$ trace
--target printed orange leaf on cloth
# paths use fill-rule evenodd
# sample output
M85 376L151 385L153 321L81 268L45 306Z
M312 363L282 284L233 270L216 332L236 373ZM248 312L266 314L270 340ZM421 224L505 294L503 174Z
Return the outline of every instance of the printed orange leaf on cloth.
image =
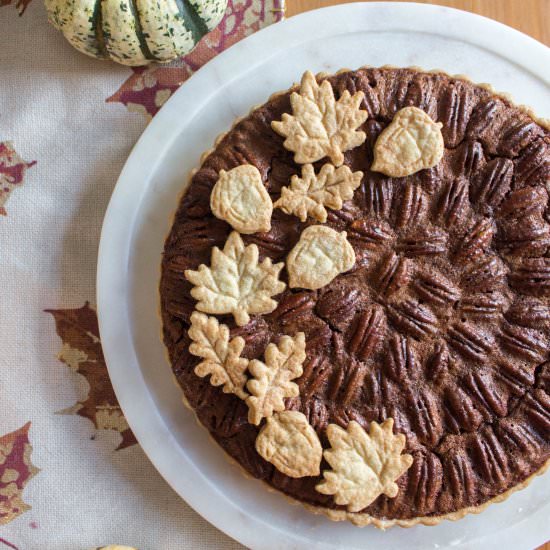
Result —
M24 161L15 151L11 142L0 142L0 215L8 215L4 206L8 199L10 194L16 187L20 187L23 183L26 170L36 164L36 161L28 162Z
M32 447L29 440L28 434L31 423L29 422L17 430L0 437L0 525L8 523L26 511L31 507L23 501L22 496L23 489L31 478L38 473L39 469L34 466L31 461Z
M92 421L97 429L114 430L119 432L122 436L122 440L117 449L118 450L131 446L137 442L128 425L116 398L108 373L101 345L96 311L86 302L82 308L68 309L45 310L53 315L55 320L57 333L64 344L57 358L69 367L86 378L90 386L87 398L64 412L75 413Z
M31 0L0 0L0 7L11 5L15 5L15 7L18 11L20 16L24 13L29 4L30 4Z
M154 66L134 68L132 74L115 94L108 98L106 102L118 102L127 106L130 111L140 112L150 117L154 116L176 89L196 71L215 56L242 39L269 24L282 19L284 0L229 0L226 14L219 26L203 38L192 52L167 66Z

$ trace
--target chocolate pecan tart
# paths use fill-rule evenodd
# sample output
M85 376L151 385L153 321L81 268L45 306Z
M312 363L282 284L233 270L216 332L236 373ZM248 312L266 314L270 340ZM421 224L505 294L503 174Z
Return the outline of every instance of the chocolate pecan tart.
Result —
M175 375L190 406L218 444L250 474L288 496L329 517L378 526L428 524L474 512L518 489L544 470L550 457L550 214L547 189L550 176L550 133L547 124L502 96L462 78L411 69L365 68L329 76L305 74L299 87L276 95L236 124L205 157L182 198L165 245L160 288L164 338Z

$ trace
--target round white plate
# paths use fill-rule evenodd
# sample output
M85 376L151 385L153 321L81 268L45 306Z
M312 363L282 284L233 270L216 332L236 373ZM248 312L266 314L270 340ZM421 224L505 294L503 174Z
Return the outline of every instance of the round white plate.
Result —
M103 225L98 266L98 309L103 347L115 391L128 421L145 452L165 479L186 501L215 526L253 549L300 548L398 548L421 549L434 548L487 549L498 548L530 549L550 538L549 475L535 480L529 488L490 508L479 516L470 516L457 523L445 522L435 527L395 528L385 533L370 527L360 529L345 523L336 524L290 504L282 496L267 491L261 483L244 477L238 467L231 464L181 402L181 392L175 384L161 344L157 289L162 248L178 198L190 170L198 165L200 154L211 147L216 136L230 127L234 119L247 113L253 105L263 103L272 92L288 88L306 69L333 72L343 67L357 68L363 65L420 66L427 69L442 68L448 72L466 74L478 82L491 82L498 90L512 93L516 101L533 106L541 116L550 117L550 50L527 36L488 19L455 10L420 4L371 3L342 5L303 14L259 32L222 53L187 81L152 120L128 159L112 197Z

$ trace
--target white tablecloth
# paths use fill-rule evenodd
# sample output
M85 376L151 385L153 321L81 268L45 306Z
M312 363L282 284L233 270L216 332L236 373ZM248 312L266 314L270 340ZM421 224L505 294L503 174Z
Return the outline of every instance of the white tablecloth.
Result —
M171 490L149 462L134 439L116 402L103 360L94 309L96 257L102 219L119 172L129 152L146 125L149 118L192 71L242 37L282 17L280 0L233 0L221 27L206 37L193 54L170 67L135 70L86 57L72 49L60 34L48 25L42 1L0 0L0 107L0 400L0 547L28 550L81 550L116 542L145 550L241 548L202 519Z

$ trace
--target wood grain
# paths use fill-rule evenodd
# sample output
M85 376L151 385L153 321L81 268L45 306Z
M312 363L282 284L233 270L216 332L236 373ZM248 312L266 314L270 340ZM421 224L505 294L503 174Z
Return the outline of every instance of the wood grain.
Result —
M424 0L415 0L420 3L437 4L469 11L494 19L519 30L550 46L550 0L438 0L434 1ZM356 0L287 0L286 11L286 17L314 9ZM550 541L537 549L538 550L550 550Z
M550 46L550 0L438 0L434 1L424 0L415 0L420 3L437 4L469 11L494 19L517 29ZM286 15L288 17L306 11L335 4L346 3L351 0L287 0Z

